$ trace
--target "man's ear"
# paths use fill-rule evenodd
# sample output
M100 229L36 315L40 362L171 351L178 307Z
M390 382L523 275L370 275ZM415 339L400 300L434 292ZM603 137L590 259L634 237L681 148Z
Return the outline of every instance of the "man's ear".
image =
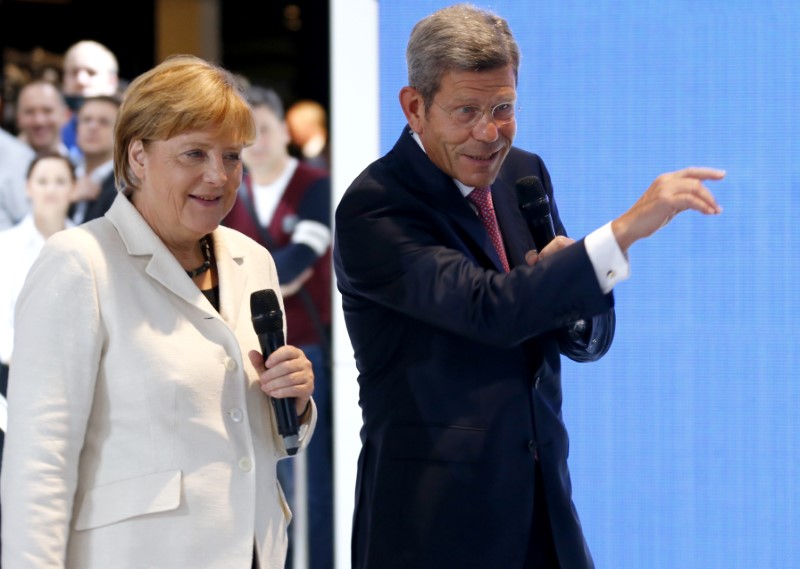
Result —
M144 178L144 174L146 161L146 153L142 141L137 139L130 142L128 149L128 158L129 164L135 176L140 180Z
M425 117L426 109L424 101L419 91L412 87L406 86L401 89L399 96L401 107L408 123L412 130L417 134L421 134L425 123Z

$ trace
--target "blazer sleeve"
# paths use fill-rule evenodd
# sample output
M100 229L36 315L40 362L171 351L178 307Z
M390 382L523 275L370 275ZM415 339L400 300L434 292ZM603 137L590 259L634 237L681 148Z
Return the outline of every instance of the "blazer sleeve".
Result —
M91 409L103 338L92 267L86 257L67 245L62 231L47 243L30 271L17 303L15 345L9 381L9 420L3 460L2 493L3 514L2 539L4 545L2 563L5 567L64 567L74 495L77 484L79 458Z

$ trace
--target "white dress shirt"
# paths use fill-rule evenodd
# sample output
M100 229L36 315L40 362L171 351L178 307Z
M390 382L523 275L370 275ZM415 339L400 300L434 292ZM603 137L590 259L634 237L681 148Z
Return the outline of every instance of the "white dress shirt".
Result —
M41 250L45 240L36 227L32 215L28 214L16 225L0 232L0 249L2 253L4 278L0 279L0 362L9 365L13 344L14 318L14 307L28 271Z

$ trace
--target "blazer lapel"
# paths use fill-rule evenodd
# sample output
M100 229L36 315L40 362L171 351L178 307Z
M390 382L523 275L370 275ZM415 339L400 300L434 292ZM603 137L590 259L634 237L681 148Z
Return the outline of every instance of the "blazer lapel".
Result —
M236 329L239 316L242 312L241 306L245 296L247 280L247 274L243 267L246 259L243 251L234 250L235 246L225 239L226 231L220 227L212 234L214 246L214 252L220 284L220 314L232 329Z
M125 195L120 192L106 215L117 230L129 254L136 257L150 257L145 270L148 275L167 289L190 304L211 315L217 315L215 310L191 279L186 274L171 252L142 217Z

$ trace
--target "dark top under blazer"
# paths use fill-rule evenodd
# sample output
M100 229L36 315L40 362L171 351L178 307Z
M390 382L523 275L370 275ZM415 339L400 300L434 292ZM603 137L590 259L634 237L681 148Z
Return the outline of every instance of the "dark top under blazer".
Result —
M359 373L363 447L359 458L353 536L353 567L359 569L522 568L533 516L535 453L538 449L559 562L563 569L593 567L571 496L571 484L567 466L568 438L561 416L560 352L580 362L598 359L610 348L614 328L613 296L602 293L582 241L529 268L523 258L534 244L516 203L514 183L520 176L538 175L550 196L557 234L565 234L552 194L550 178L539 156L512 148L493 187L493 200L512 270L504 274L485 229L450 177L428 159L406 128L391 152L368 167L352 184L337 207L334 262L346 323ZM590 319L590 331L581 341L571 342L562 327L580 317Z

